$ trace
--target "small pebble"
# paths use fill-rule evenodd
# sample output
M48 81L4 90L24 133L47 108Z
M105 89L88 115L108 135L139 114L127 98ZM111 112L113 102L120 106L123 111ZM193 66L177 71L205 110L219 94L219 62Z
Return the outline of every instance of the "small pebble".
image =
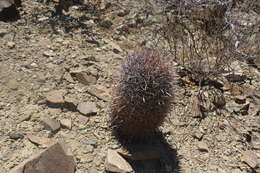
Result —
M85 143L88 145L90 145L94 147L97 147L97 142L91 139L86 139Z
M18 132L19 133L14 132L9 134L10 139L19 140L17 139L21 139L25 136L24 135Z

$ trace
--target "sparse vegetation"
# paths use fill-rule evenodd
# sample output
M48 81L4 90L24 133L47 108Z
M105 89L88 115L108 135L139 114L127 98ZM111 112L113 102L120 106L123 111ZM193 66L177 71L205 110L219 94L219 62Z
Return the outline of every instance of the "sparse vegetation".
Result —
M156 36L167 51L171 53L175 61L184 67L185 72L190 78L192 80L198 84L203 83L220 76L222 74L233 71L230 67L231 62L238 59L242 59L249 56L244 51L239 49L238 44L243 45L247 44L246 38L253 35L256 29L256 26L259 26L259 22L251 26L245 26L243 30L236 22L238 21L233 16L233 8L241 3L237 1L217 0L205 0L201 1L189 0L159 0L156 2L164 7L162 11L164 20L160 27L155 30ZM257 6L255 1L246 1L247 5L243 4L243 8L247 6ZM252 8L248 8L248 10L252 10L256 7Z

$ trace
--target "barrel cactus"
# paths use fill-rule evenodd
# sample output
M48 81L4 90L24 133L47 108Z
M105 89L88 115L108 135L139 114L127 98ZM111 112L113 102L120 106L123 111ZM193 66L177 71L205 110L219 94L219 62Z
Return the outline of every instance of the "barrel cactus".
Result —
M122 63L119 75L115 78L112 93L112 98L110 106L110 116L111 120L110 123L112 128L120 135L132 138L142 138L153 134L163 122L168 113L170 112L173 104L174 86L174 81L175 77L173 68L159 52L155 50L145 48L136 51L128 56Z

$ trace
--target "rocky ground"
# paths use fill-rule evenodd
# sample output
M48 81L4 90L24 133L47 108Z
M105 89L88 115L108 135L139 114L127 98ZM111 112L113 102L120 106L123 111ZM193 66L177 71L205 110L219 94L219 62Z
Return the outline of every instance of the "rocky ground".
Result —
M121 145L112 135L108 126L109 112L108 108L113 77L126 54L142 44L149 46L150 33L149 28L155 19L151 16L146 18L141 9L143 1L104 1L95 8L91 5L81 6L72 6L66 15L72 18L56 19L50 15L55 3L45 4L37 1L29 0L24 0L20 9L21 19L14 22L0 22L0 173L7 172L32 155L47 147L50 140L62 140L71 148L76 164L76 173L92 173L105 172L104 163L108 149L120 149ZM174 108L161 129L161 136L154 139L149 139L151 150L160 150L161 156L155 159L136 161L128 160L136 173L161 173L165 172L200 173L204 172L213 173L253 173L260 172L260 119L259 115L260 101L260 81L259 64L253 66L241 61L235 61L231 64L236 68L235 74L240 78L232 79L223 77L218 82L222 84L220 88L212 86L206 86L202 88L205 98L214 95L214 99L206 100L204 104L215 107L204 116L196 111L196 93L198 93L198 87L184 77L177 83ZM173 66L179 70L180 66L173 62Z

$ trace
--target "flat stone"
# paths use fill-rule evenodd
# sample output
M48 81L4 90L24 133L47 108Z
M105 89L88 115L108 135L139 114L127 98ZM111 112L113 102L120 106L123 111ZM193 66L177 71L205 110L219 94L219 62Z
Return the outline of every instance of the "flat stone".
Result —
M55 90L50 92L45 95L46 97L47 102L54 104L60 104L64 103L64 99L65 91L63 90Z
M242 93L242 88L239 86L235 84L233 84L232 86L231 84L230 91L233 96L241 95Z
M233 101L231 101L226 104L226 109L230 112L236 112L236 113L240 112L240 111L242 108L242 106L238 104Z
M120 11L116 14L120 17L123 17L129 14L130 12L130 10L126 9Z
M70 129L72 128L72 123L71 119L62 119L61 121L60 119L61 126L65 128Z
M247 97L248 97L254 94L254 93L256 89L256 88L250 85L245 87L244 87L243 91L243 95Z
M69 104L73 104L74 106L78 105L78 102L80 102L76 99L71 97L67 97L66 95L65 100L64 98L65 103Z
M95 85L97 82L97 78L94 76L90 74L84 73L79 73L75 76L77 76L78 81L82 83L82 84L89 85Z
M48 51L44 51L43 54L44 56L48 57L52 57L56 56L56 53L51 50L46 50Z
M83 23L89 27L94 27L96 25L94 21L93 20L90 20L86 21Z
M140 151L130 152L125 150L119 149L116 151L125 158L127 158L133 160L147 160L160 159L161 157L161 153L159 151L153 150L147 150L147 149L144 151Z
M63 77L64 79L71 83L75 83L74 79L72 77L69 73L65 73Z
M8 81L7 84L8 87L13 90L17 90L18 89L18 85L19 85L17 81L18 80L12 79Z
M74 77L75 77L77 81L85 85L95 85L97 82L97 77L92 74L89 72L82 70L79 69L79 70L72 71L70 74Z
M259 161L256 154L252 151L248 150L247 151L243 151L241 154L241 158L240 158L242 162L244 162L248 164L251 168L254 168L259 165Z
M15 43L13 42L8 42L7 45L10 49L13 49L15 47Z
M7 33L8 35L8 30L4 29L0 29L0 37L4 37Z
M83 115L80 114L76 117L78 117L78 122L80 122L80 127L83 128L84 128L84 127L89 121L89 117L87 117Z
M31 63L30 66L35 68L39 67L38 64L34 63Z
M199 140L201 140L203 138L204 134L200 131L197 129L196 128L193 134L193 137Z
M85 143L88 145L90 145L94 147L97 147L97 142L91 139L86 139Z
M13 132L9 134L10 139L19 140L17 139L21 139L25 136L21 133L17 132Z
M203 151L201 152L205 151L203 152L208 152L209 150L208 146L205 142L201 141L199 141L197 145L198 146L198 150Z
M37 77L37 81L41 83L44 83L46 81L46 77L44 73L40 72L38 72L36 76Z
M125 173L133 171L133 170L130 164L121 156L115 151L110 149L108 149L107 155L105 163L105 170L108 171L113 172L120 173L124 172Z
M198 98L199 97L195 97L193 98L192 109L192 116L195 117L201 117L199 118L203 117L203 112L201 110L201 104Z
M32 115L30 114L24 114L26 115L21 115L20 119L19 117L19 122L21 122L30 120Z
M89 153L93 153L94 149L95 148L91 145L86 145L83 150L83 151L85 154Z
M101 0L100 3L99 8L100 6L100 10L104 10L110 7L111 5L111 3L106 1L107 0Z
M35 136L33 135L28 135L27 137L29 141L37 145L39 145L44 148L46 148L54 144L56 141L48 138Z
M113 51L113 52L117 54L123 51L119 45L112 41L108 40L106 40L107 44L105 47Z
M248 114L253 116L258 114L260 111L260 104L254 103L256 102L251 102L249 105Z
M94 87L89 87L87 91L89 94L101 100L108 102L110 100L111 96L107 89L105 87L101 86L96 86Z
M79 57L80 60L89 61L97 62L97 60L95 56L83 56L85 55Z
M53 132L57 132L60 128L60 124L57 120L53 119L52 119L46 118L48 119L43 119L41 122L46 130L49 130Z
M32 156L11 170L10 173L62 173L74 173L76 168L76 165L72 155L67 153L65 150L64 145L58 142L46 149Z
M227 80L231 82L239 82L243 81L247 79L247 76L246 75L234 74L230 74L226 76Z
M100 23L100 26L108 29L114 24L110 21L112 20L106 19L104 21L103 19Z
M77 106L79 101L74 98L68 97L66 96L64 100L65 102L65 107L69 109L71 111L77 111Z
M79 112L85 115L88 115L95 114L99 111L98 110L96 106L96 103L92 102L82 102L78 104L77 109Z
M38 19L39 22L45 21L49 19L49 17L41 17L39 18Z
M235 102L238 104L245 104L246 102L246 96L239 95L235 97Z
M233 82L237 82L244 81L247 77L248 76L244 75L244 72L246 64L247 63L243 63L239 61L233 61L230 65L231 70L232 68L232 72L225 76L226 77L228 81Z

